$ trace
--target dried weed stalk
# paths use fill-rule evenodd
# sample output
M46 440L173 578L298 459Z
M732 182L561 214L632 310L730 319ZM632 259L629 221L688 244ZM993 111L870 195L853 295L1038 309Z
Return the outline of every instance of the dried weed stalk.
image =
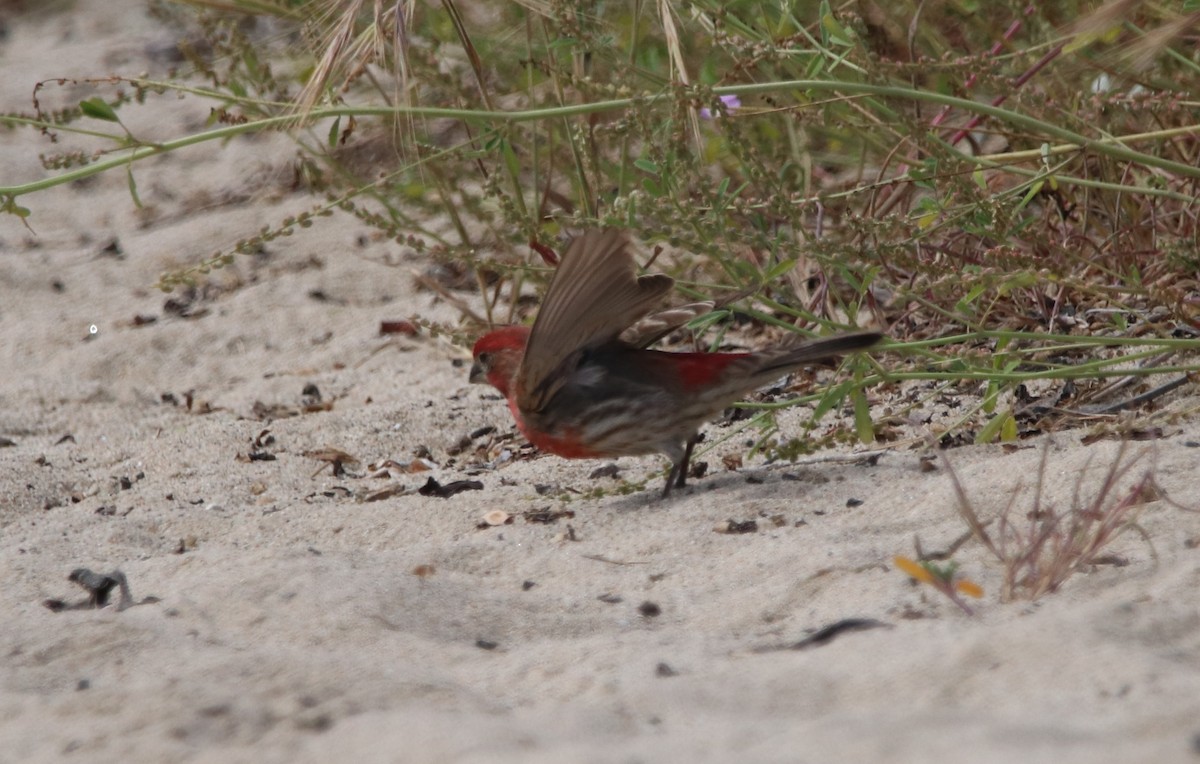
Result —
M1075 484L1069 507L1063 511L1043 498L1049 446L1044 447L1035 485L1032 506L1023 514L1014 514L1014 506L1024 487L1019 483L1012 488L1008 503L996 522L994 533L990 533L969 499L959 479L947 460L943 459L956 491L958 512L976 537L1004 566L1004 578L1000 594L1002 602L1020 598L1034 600L1059 588L1076 572L1098 564L1123 564L1121 558L1103 553L1106 547L1128 530L1135 530L1149 546L1152 556L1158 559L1149 537L1136 521L1147 504L1164 497L1154 480L1152 467L1148 467L1129 487L1122 489L1120 485L1133 468L1145 457L1147 449L1129 457L1127 443L1123 442L1104 475L1092 499L1084 501L1081 496L1091 459L1087 461Z

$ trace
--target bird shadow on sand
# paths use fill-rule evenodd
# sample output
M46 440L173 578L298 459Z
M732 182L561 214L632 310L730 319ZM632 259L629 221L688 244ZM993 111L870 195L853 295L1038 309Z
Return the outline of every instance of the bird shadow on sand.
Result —
M618 512L652 511L672 509L699 497L707 497L724 504L734 513L745 510L747 501L802 501L811 494L814 486L825 483L837 474L847 477L847 491L852 494L852 476L859 471L848 465L822 467L787 464L775 464L749 470L722 472L691 480L682 488L675 488L669 496L662 497L662 478L648 480L645 490L611 499L607 506ZM852 497L845 500L851 502L856 500Z

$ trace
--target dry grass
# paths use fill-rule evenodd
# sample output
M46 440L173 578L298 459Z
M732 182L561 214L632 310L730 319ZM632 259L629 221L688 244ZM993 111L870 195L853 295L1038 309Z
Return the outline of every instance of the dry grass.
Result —
M993 522L983 522L948 460L943 460L954 486L958 512L975 536L1003 567L1003 580L999 595L1002 602L1020 599L1033 600L1056 591L1075 574L1102 564L1125 565L1124 559L1107 551L1116 540L1129 531L1138 532L1156 558L1149 538L1136 522L1145 507L1164 497L1154 481L1152 466L1146 466L1138 476L1127 480L1135 466L1144 461L1148 450L1130 456L1127 442L1122 442L1118 452L1105 470L1089 500L1082 497L1089 484L1090 457L1076 480L1069 505L1059 507L1045 498L1049 445L1044 447L1030 504L1018 508L1018 499L1027 492L1021 482L1010 488L1008 504L994 521L994 531L987 530Z

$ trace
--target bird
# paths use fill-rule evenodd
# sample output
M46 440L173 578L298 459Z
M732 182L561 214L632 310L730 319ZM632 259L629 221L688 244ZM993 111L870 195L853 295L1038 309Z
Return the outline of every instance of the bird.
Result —
M539 450L574 459L663 454L672 462L662 497L685 485L691 455L703 425L749 393L802 366L834 356L871 347L884 337L878 331L862 331L797 342L753 352L721 353L659 351L645 347L715 305L710 300L663 311L654 311L675 284L666 274L639 275L628 235L617 228L589 229L574 238L562 256L532 326L502 326L485 333L474 343L469 382L490 384L503 395L520 432Z

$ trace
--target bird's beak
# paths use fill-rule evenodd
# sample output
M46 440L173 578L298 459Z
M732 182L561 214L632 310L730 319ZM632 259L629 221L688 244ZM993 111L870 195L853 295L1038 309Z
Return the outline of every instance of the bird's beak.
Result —
M472 364L469 375L469 383L484 384L487 384L486 374L481 364L477 361Z

